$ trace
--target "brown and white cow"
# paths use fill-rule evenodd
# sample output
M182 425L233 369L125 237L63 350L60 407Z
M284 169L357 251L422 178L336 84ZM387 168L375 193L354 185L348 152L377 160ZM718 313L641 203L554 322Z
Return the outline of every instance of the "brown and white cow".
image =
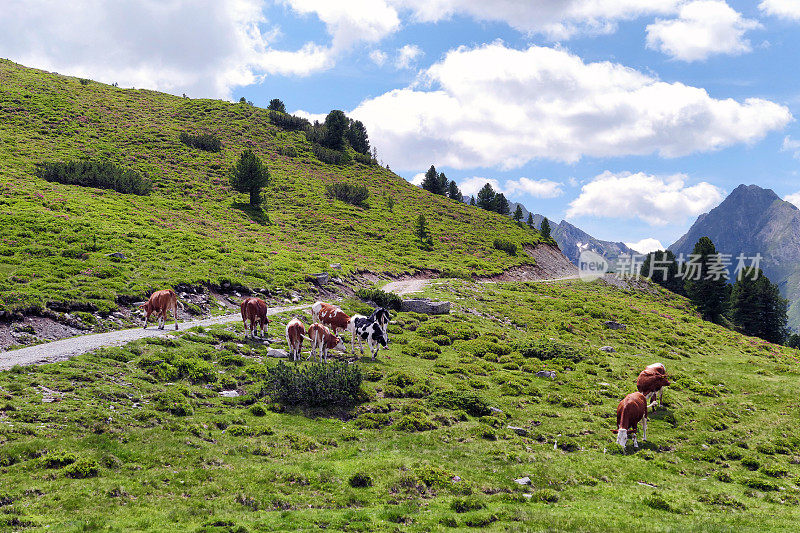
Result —
M667 377L665 368L662 363L656 363L648 366L640 373L636 381L638 391L644 394L648 402L653 400L649 407L651 407L656 403L654 398L657 398L660 407L662 404L663 388L671 384Z
M264 301L256 297L247 297L242 302L240 306L244 329L246 338L248 333L248 328L247 321L250 320L250 336L254 338L254 331L258 324L260 328L261 337L264 338L264 332L265 326L268 331L269 321L267 317L268 306Z
M303 323L295 317L286 325L286 333L287 343L289 347L289 357L294 361L300 358L302 348L303 340L306 334L306 329Z
M333 333L325 326L316 322L308 328L308 335L311 342L311 351L309 358L313 357L316 361L316 353L319 348L320 352L320 360L327 361L328 349L336 349L346 353L346 346L341 338Z
M637 425L641 420L643 427L643 442L646 442L647 416L647 401L644 395L638 391L627 395L618 405L617 410L617 429L611 431L617 434L617 443L622 447L624 452L629 437L632 433L633 437L634 447L638 449L637 432Z
M175 321L175 329L178 329L177 315L178 301L176 293L171 289L166 289L153 292L146 303L140 305L146 314L144 321L143 329L146 329L149 318L151 314L155 313L158 318L159 329L164 329L168 311L172 310Z
M312 317L314 321L328 327L335 336L341 331L346 331L350 322L350 317L342 311L339 307L325 302L317 301L312 305Z

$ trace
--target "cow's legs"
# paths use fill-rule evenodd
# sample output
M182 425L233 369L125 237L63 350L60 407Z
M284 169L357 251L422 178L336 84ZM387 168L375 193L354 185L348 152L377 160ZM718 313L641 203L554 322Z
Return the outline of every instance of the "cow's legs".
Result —
M178 324L178 307L177 300L175 301L174 310L174 316L175 326L175 330L177 330L179 329Z
M647 424L648 419L645 417L643 420L642 425L643 423L643 442L646 442L646 438Z
M146 329L150 314L152 313L148 311L147 310L144 320L143 329Z

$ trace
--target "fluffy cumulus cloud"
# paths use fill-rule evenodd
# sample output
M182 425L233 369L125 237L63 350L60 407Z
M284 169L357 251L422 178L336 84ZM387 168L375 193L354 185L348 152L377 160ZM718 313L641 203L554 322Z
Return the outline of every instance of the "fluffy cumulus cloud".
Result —
M399 69L409 69L423 53L422 49L419 46L407 44L397 50L397 56L395 62L395 67Z
M349 114L365 123L373 143L393 168L412 170L426 167L431 161L454 168L489 167L516 168L536 158L575 162L584 156L607 157L657 153L669 157L719 149L737 143L753 143L771 131L783 128L792 118L788 108L763 99L749 98L743 101L712 98L704 89L661 81L651 75L611 62L589 63L563 49L535 46L519 50L497 42L474 48L463 47L450 51L442 60L424 71L416 84L365 100Z
M800 191L795 193L787 195L784 199L784 200L793 204L798 207L800 207Z
M400 28L400 19L397 10L382 0L349 0L345 2L339 2L328 0L284 0L284 4L288 6L297 13L305 15L314 15L324 23L332 39L332 48L336 50L346 49L358 41L377 42Z
M387 54L385 52L375 49L377 50L373 50L369 53L369 57L376 65L381 66L386 62L387 58Z
M526 194L538 198L554 198L563 195L562 184L548 179L535 180L523 177L515 180L505 180L502 184L499 180L492 178L485 178L476 176L465 179L459 183L459 187L463 194L468 196L475 195L487 182L494 188L496 192L501 192L511 198L516 198ZM419 173L415 178L422 176L424 175ZM417 183L413 179L411 183Z
M761 27L759 22L745 18L731 7L723 0L695 0L682 5L677 18L657 21L647 26L647 47L661 51L677 60L690 61L703 60L713 55L722 54L735 55L751 51L750 42L744 37L746 32Z
M800 159L800 140L793 139L789 136L786 136L783 141L781 149L782 151L791 152L794 158Z
M757 5L761 11L765 14L785 19L796 21L800 21L800 0L764 0Z
M582 187L579 196L568 205L567 217L592 216L622 219L639 219L651 225L665 225L669 223L682 222L686 216L694 216L707 211L723 199L723 190L705 181L691 186L687 186L687 176L683 174L662 177L640 173L614 173L606 171Z
M628 247L637 252L644 254L659 250L664 250L665 248L662 243L658 240L654 238L645 238L636 242L629 242L623 243Z
M544 34L554 40L566 39L580 33L609 33L615 30L617 22L648 15L673 13L680 0L538 0L534 1L516 0L494 0L490 2L483 0L390 0L393 5L410 11L414 20L425 22L435 22L457 15L469 16L477 20L503 22L520 31Z

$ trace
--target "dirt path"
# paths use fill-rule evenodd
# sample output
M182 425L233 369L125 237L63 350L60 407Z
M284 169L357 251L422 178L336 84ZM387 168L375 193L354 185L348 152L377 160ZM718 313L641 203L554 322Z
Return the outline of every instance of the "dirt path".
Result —
M381 288L386 292L391 292L401 296L414 293L422 292L429 283L430 283L431 279L425 279L420 278L416 279L412 279L389 282Z
M16 365L42 364L63 361L75 356L106 346L120 346L135 340L149 337L164 336L175 331L173 323L168 323L164 330L159 330L156 325L150 325L147 329L137 328L86 335L69 338L8 352L0 352L0 370L8 369ZM221 316L178 323L182 331L195 326L208 326L233 322L242 320L240 313ZM310 307L309 305L299 305L295 306L270 308L268 314L273 315L288 311L300 310Z

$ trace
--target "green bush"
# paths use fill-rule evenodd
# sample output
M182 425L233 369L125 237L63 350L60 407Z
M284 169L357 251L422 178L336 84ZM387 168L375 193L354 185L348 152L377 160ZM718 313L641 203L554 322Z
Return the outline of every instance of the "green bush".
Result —
M190 147L199 149L204 151L215 152L219 152L222 148L222 144L220 140L216 135L207 133L198 135L192 135L185 132L181 132L179 138L181 142Z
M354 160L365 165L374 165L378 163L368 154L363 154L356 152L352 155Z
M311 127L310 123L307 119L300 117L276 111L270 111L269 116L270 116L270 120L275 126L288 131L305 131Z
M183 394L176 390L172 389L159 394L154 399L154 406L157 410L169 412L174 415L179 416L185 416L193 414L193 410L188 400Z
M392 423L392 419L390 415L386 413L364 413L352 421L356 428L364 430L367 429L379 429L389 425Z
M575 362L579 362L585 358L585 354L580 350L573 346L549 339L531 339L522 342L517 346L517 350L526 358L535 358L544 361L559 358L563 358Z
M462 410L471 415L477 417L487 415L491 413L489 402L477 393L470 391L440 390L434 392L427 398L427 402L432 406L456 410Z
M38 164L35 172L36 176L50 182L56 182L69 185L75 185L113 190L125 194L148 195L152 190L152 182L148 179L135 171L117 166L110 162L75 161L71 162L49 162Z
M64 475L67 477L78 479L83 479L97 476L99 471L99 464L93 459L81 458L63 469Z
M65 452L52 452L48 453L41 459L42 465L46 468L60 468L71 464L77 461L77 456L70 452Z
M262 397L265 393L274 401L289 405L322 406L344 406L359 403L362 380L362 374L358 364L351 365L344 362L335 361L331 363L315 363L302 367L291 366L279 361L277 366L267 369L266 383L262 390Z
M486 506L481 501L474 497L466 497L464 498L456 498L450 503L450 508L457 513L463 513L478 510L483 508Z
M415 412L401 417L393 426L396 431L416 432L436 429L436 424L425 415L419 412Z
M259 403L254 403L250 408L250 413L254 415L259 417L264 416L266 415L267 411L263 404Z
M350 163L351 159L349 153L324 147L318 144L313 144L312 150L316 157L321 161L328 164L345 165Z
M544 488L533 491L532 495L531 500L534 501L549 503L556 503L559 499L559 493L551 489Z
M402 302L402 298L397 294L386 292L378 288L364 288L356 291L356 295L363 300L372 302L376 305L387 309L400 310Z
M351 487L358 488L364 488L369 487L373 485L373 481L371 477L367 474L358 472L354 474L349 478L348 482Z
M406 355L413 356L419 356L419 355L427 352L431 352L438 355L442 351L439 345L432 341L424 340L426 341L419 340L415 340L402 347L401 352Z
M365 207L367 199L369 198L369 190L366 185L343 182L337 182L326 185L326 192L328 196L356 206Z
M501 238L496 238L493 243L493 247L498 250L505 251L508 255L515 256L517 255L517 245L509 240Z

